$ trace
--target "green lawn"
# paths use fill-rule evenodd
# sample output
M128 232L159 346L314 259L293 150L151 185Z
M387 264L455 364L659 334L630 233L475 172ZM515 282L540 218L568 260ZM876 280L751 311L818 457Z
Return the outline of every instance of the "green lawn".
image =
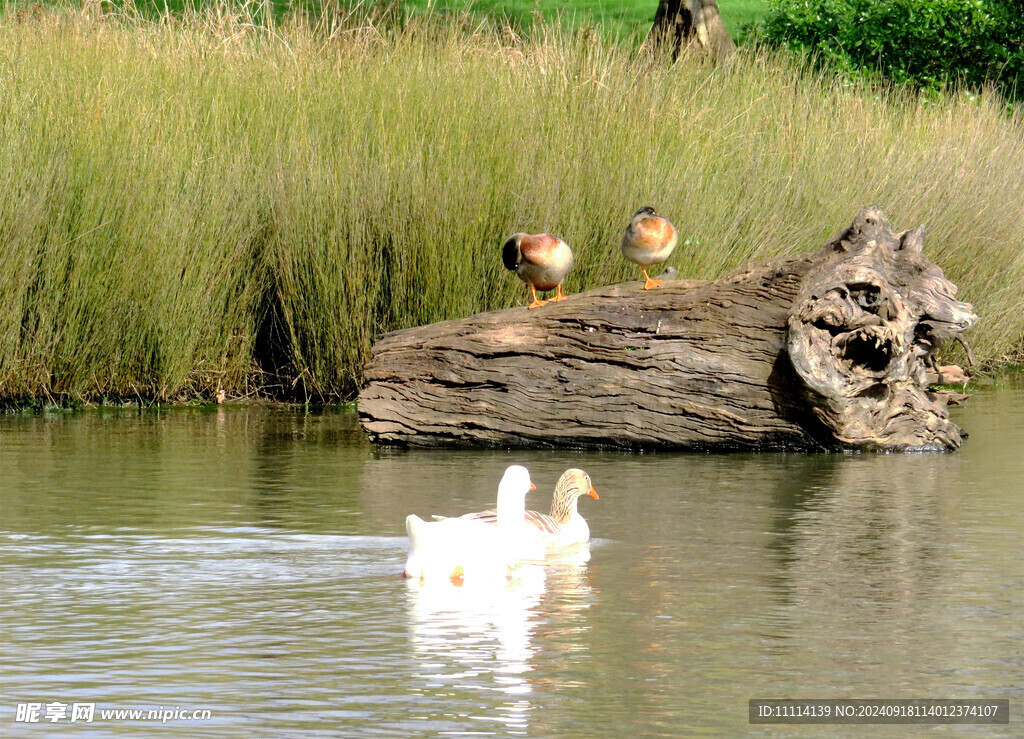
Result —
M723 0L719 6L724 22L735 39L742 28L762 18L768 12L768 5L767 0Z
M538 12L544 20L561 20L570 25L599 24L625 37L637 33L646 33L652 23L658 0L581 0L570 3L559 0L432 0L407 0L407 6L417 11L430 9L459 12L464 10L494 18L506 18L521 25L529 25L533 13ZM727 27L735 39L744 27L767 13L767 0L720 0L719 7Z
M432 12L450 14L468 13L476 17L508 22L522 28L530 26L536 12L542 20L549 22L561 21L565 26L576 27L589 25L600 26L608 38L642 37L649 29L657 7L657 0L581 0L569 3L564 0L396 0L402 5L407 16ZM765 15L768 9L767 0L719 0L719 7L724 21L734 39L742 40L744 27ZM387 0L281 0L270 0L279 18L293 8L301 8L317 13L324 7L335 4L345 7L354 7L370 15L379 14L388 4ZM145 15L157 14L166 10L179 13L186 7L203 7L216 4L219 0L135 0L136 7ZM14 2L15 7L29 3ZM262 4L257 0L249 0L256 5ZM124 4L124 0L115 0L116 4ZM240 6L246 0L235 0ZM56 0L66 5L68 0Z

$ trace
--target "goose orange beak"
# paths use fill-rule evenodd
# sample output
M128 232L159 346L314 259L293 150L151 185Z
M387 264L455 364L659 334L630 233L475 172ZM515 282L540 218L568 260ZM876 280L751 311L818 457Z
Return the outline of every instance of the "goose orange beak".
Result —
M592 499L598 500L599 496L595 488L594 488L592 484L588 493L587 493L589 497L594 498Z
M537 488L536 484L531 481L530 488L528 489L532 491L537 489Z

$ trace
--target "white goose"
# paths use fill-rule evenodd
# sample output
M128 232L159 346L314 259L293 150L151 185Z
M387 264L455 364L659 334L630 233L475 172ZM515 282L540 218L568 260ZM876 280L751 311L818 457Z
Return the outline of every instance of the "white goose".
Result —
M521 560L543 556L543 545L525 524L525 498L528 491L536 489L525 466L514 465L507 468L499 486L494 525L469 518L445 518L429 523L415 515L407 516L406 525L410 548L404 573L405 577L422 579L443 578L458 581L506 576L510 567Z
M550 514L523 510L524 521L527 527L526 537L539 542L545 553L551 553L586 542L590 539L589 525L577 510L579 498L585 495L595 499L600 499L586 471L573 468L563 473L556 485L553 496ZM470 521L480 521L496 526L501 519L501 510L488 510L463 515L460 519ZM510 510L509 515L514 515Z

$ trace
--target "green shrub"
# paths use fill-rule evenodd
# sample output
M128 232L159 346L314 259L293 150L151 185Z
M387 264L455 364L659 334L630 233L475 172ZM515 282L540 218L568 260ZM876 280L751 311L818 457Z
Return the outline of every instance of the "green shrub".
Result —
M1024 11L1019 0L769 0L771 7L762 27L768 41L795 49L808 50L848 71L880 73L894 81L929 89L935 89L955 84L978 86L988 83L998 83L1008 97L1019 97L1024 79Z

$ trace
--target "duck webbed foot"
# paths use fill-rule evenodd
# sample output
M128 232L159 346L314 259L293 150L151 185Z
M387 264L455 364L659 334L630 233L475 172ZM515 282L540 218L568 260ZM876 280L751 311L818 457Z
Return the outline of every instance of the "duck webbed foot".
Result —
M648 290L660 286L664 281L660 279L653 279L648 275L646 267L642 266L641 268L645 278L643 289Z
M546 303L550 301L544 300L540 300L537 295L535 287L531 285L530 287L532 298L532 302L527 306L529 310L530 309L536 308L546 304Z

